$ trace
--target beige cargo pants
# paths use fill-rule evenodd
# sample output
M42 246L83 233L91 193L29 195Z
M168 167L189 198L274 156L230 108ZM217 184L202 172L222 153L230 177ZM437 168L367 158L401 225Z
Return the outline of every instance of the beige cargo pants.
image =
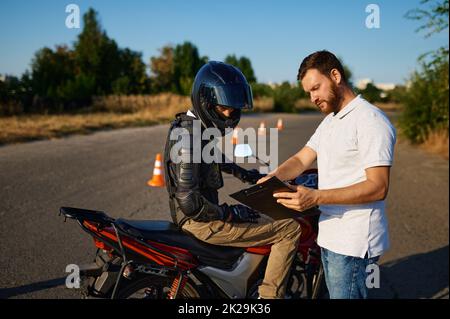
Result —
M301 233L300 224L293 219L274 220L265 215L261 215L257 223L233 223L221 221L203 222L197 222L189 219L183 226L183 230L191 234L197 238L205 242L216 245L239 247L254 247L272 244L271 251L268 261L264 279L259 288L259 294L261 298L270 299L277 299L284 298L287 282L287 277L296 252L299 238Z

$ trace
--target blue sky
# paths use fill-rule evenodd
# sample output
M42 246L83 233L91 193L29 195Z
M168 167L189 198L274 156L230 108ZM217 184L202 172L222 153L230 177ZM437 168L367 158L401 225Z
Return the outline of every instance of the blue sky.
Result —
M227 54L245 55L251 59L258 81L267 82L295 81L300 62L308 54L321 49L328 49L344 60L353 72L353 81L363 78L372 78L375 82L403 83L417 66L417 57L421 54L448 43L448 30L438 35L426 39L414 31L421 23L403 18L407 11L420 6L420 0L367 0L324 0L320 1L292 0L233 0L223 1L185 0L144 1L70 0L66 1L56 0L26 1L22 0L0 0L0 74L20 75L28 68L35 52L45 46L53 48L57 44L72 45L81 29L68 29L65 25L67 14L64 10L69 3L78 4L82 15L90 6L99 12L101 23L109 36L117 41L119 46L142 52L145 63L149 63L150 57L158 55L158 49L167 44L176 44L189 40L197 46L201 55L206 55L212 60L223 60ZM368 14L364 9L373 2L380 7L380 29L368 29L365 24Z

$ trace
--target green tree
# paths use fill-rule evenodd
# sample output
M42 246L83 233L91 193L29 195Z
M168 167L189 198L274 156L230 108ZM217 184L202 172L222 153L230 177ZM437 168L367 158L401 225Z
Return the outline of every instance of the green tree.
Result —
M383 91L377 87L372 83L368 83L364 89L360 90L356 90L358 93L362 94L364 98L368 100L369 102L373 103L382 101L382 95Z
M251 83L252 91L254 97L272 97L274 92L273 91L272 87L267 84L263 83Z
M175 47L173 52L174 76L174 81L175 79L173 90L176 93L186 95L190 94L194 78L199 69L208 61L208 57L200 57L198 50L196 46L189 42L185 42L182 44L180 44Z
M121 60L119 48L114 40L110 39L102 28L98 20L98 14L94 9L90 8L83 17L84 24L83 29L74 45L75 51L76 63L80 73L94 81L95 85L95 92L91 92L100 95L112 92L112 83L121 76Z
M416 29L416 32L419 32L423 30L426 32L425 37L429 37L435 33L439 33L444 30L448 28L449 24L448 18L449 10L449 0L444 0L442 1L438 1L431 4L431 8L427 9L418 8L408 11L405 15L406 19L417 20L421 21L425 20L425 23L420 26ZM423 5L430 2L430 0L422 0L421 3Z
M240 68L240 66L239 59L234 54L232 55L227 55L224 60L225 63L230 64L236 67Z
M256 83L256 79L253 68L252 67L250 59L244 56L240 57L239 59L234 55L229 55L225 58L224 62L228 64L230 64L238 68L239 68L246 78L249 83Z
M45 48L37 52L36 56L32 64L32 76L33 90L36 94L37 98L33 107L35 111L42 111L59 112L72 109L72 110L90 104L91 97L96 88L95 78L91 77L84 73L79 72L74 52L69 49L65 46L59 46L55 51Z
M252 67L250 59L246 57L241 57L240 60L240 69L243 73L247 79L249 83L256 83L257 80L256 79L253 68Z
M386 98L388 102L401 103L402 103L403 100L406 93L406 86L402 85L396 85L393 89L387 92L387 98Z
M449 89L448 72L449 64L448 53L448 41L447 44L442 46L437 50L431 52L427 52L419 57L420 69L414 72L409 81L409 85L406 92L403 97L403 101L404 108L399 121L402 131L410 141L419 143L425 140L430 132L434 130L448 130L449 120L448 116L449 110ZM443 0L438 2L433 2L430 8L426 9L416 9L408 11L406 17L410 19L425 21L416 31L425 31L425 38L449 28L448 27L449 0ZM430 0L422 0L421 5L429 4Z
M437 34L449 28L449 0L434 1L428 9L417 8L409 11L405 14L405 17L412 20L424 21L424 23L416 29L416 32L425 31L425 38L431 37L433 34ZM445 60L448 59L449 52L448 41L447 44L442 46L436 50L426 52L419 57L419 62L428 64L429 67L435 64L445 63ZM421 5L429 4L431 0L422 0Z
M174 75L174 64L173 57L174 51L172 46L165 46L160 49L160 55L157 57L151 57L150 64L152 75L151 79L152 81L152 91L158 93L156 92L170 91L173 89L172 86L175 82Z
M449 62L448 61L436 64L431 67L423 62L421 65L421 69L417 71L411 76L410 83L406 93L403 98L404 109L399 120L403 132L407 138L413 142L418 143L424 142L431 131L443 129L448 130L449 116L448 118L449 106L449 87L448 74Z
M143 62L141 53L125 48L119 48L115 41L109 38L100 25L97 12L90 8L83 17L84 24L82 30L72 48L62 45L52 49L45 47L36 52L31 63L31 72L24 74L18 84L14 81L3 81L0 88L0 103L5 104L9 100L20 104L24 112L38 111L43 112L58 112L81 107L90 104L92 95L117 94L137 94L150 92L150 81L146 73L146 66ZM14 88L19 85L20 91Z
M352 80L353 74L350 67L346 64L344 62L342 57L338 57L338 58L341 63L344 70L344 73L348 83L352 88L353 86Z
M93 78L82 73L77 75L72 79L70 79L66 82L62 83L57 87L56 92L58 97L58 101L60 101L60 107L59 111L68 110L73 110L88 105L91 101L92 93L95 89L95 83Z
M281 85L276 87L273 92L274 102L274 112L295 112L295 103L301 96L301 91L297 87L293 87L289 82L285 81Z
M139 52L133 51L128 48L119 50L120 64L120 70L119 77L115 79L112 85L113 92L119 94L139 94L143 93L148 92L148 81L146 73L146 66L142 59L142 54Z
M32 96L30 89L29 80L29 76L26 72L20 80L18 77L12 76L4 76L4 80L0 78L0 116L18 115L26 111L30 104Z
M344 71L347 81L350 86L353 86L352 79L352 77L353 75L351 70L347 65L343 64Z
M46 47L37 51L31 65L34 91L39 95L51 98L57 98L56 92L58 86L74 78L75 63L73 53L65 46L57 46L55 51L52 50Z

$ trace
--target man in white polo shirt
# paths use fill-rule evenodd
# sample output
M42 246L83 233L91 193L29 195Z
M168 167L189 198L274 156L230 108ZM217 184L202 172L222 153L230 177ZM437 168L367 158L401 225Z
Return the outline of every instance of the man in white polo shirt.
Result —
M310 167L316 159L319 175L319 188L316 190L298 186L293 193L279 193L274 195L281 204L301 212L318 204L322 212L319 222L318 243L322 250L322 259L326 282L331 298L342 299L368 298L368 290L366 283L368 265L376 263L378 259L389 247L389 241L384 199L388 193L390 168L392 164L394 147L396 139L396 131L385 114L360 96L356 96L346 79L342 65L334 55L327 51L318 51L305 58L300 66L298 78L306 92L310 94L311 100L326 116L306 145L297 153L264 178L258 181L259 183L274 175L283 180L291 180Z

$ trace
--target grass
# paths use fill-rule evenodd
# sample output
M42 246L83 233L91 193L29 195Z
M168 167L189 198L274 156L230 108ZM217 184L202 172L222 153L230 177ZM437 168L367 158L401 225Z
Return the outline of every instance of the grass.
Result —
M449 158L449 134L448 130L438 130L436 131L430 132L425 142L421 144L421 147L428 152L442 156L448 160Z
M299 112L306 111L318 111L318 108L309 100L311 99L300 99L295 102L295 110Z
M73 134L87 134L98 130L131 127L148 126L163 123L169 123L177 113L186 111L191 105L190 97L175 95L168 92L157 95L108 96L94 98L92 106L82 110L77 114L43 115L25 115L5 117L0 117L0 145L36 140L57 138ZM448 131L430 133L428 140L421 146L428 151L442 155L448 159ZM254 98L254 112L272 112L274 103L273 98L268 97ZM302 99L295 102L295 111L300 112L318 109L307 99ZM382 109L386 111L401 109L399 104L376 104Z
M151 113L147 112L139 112L132 114L111 114L97 113L78 115L41 115L19 116L4 118L0 118L0 144L7 144L34 140L55 138L77 133L85 134L96 130L110 128L119 128L133 126L151 125L157 123Z
M157 96L111 96L95 98L92 107L77 114L47 115L25 115L0 118L0 144L7 144L34 140L55 138L72 134L84 134L103 129L131 127L152 125L167 122L174 117L175 114L186 110L189 104L189 98L187 97L168 94L162 94Z
M156 95L110 96L95 98L91 107L84 109L77 114L41 115L27 115L0 117L0 145L36 140L56 138L73 134L86 134L97 130L130 127L145 126L161 123L169 123L177 113L187 111L191 104L190 97L176 95L167 93ZM269 98L255 99L255 110L261 112L270 111L273 106L273 101Z

